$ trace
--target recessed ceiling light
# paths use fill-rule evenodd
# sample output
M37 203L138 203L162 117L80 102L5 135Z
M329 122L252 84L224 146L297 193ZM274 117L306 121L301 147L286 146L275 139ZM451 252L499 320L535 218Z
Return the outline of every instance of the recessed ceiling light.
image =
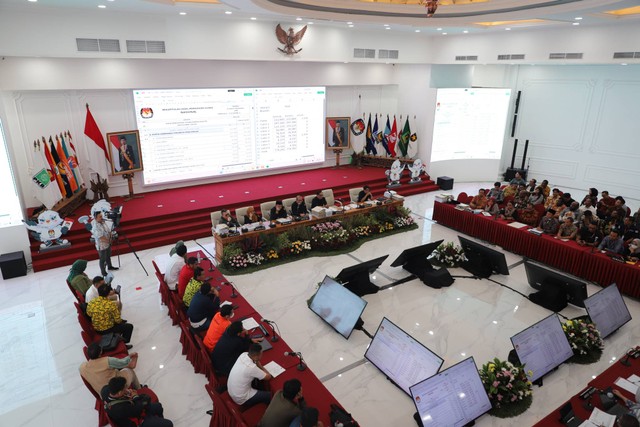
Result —
M470 31L467 30L464 30L463 33L466 34Z
M230 15L234 12L231 11L225 11L225 14Z
M37 2L37 0L27 0L30 2Z
M103 9L107 7L104 5L98 5L98 9L99 8Z
M443 32L442 35L447 35L448 33L447 32Z
M186 12L181 12L178 14L183 16L187 14Z
M349 62L348 61L344 61L344 64L348 64Z
M442 31L442 28L438 28L435 30L439 31Z
M422 31L418 29L415 30L416 33L420 33Z
M512 29L510 28L505 28L505 31L509 31Z
M391 25L387 24L382 24L386 27L389 27Z
M256 17L252 17L249 19L253 20L257 20L257 18Z
M302 21L302 18L301 17L297 17L296 20L297 21Z
M385 27L385 30L390 30L390 27Z
M574 26L577 26L581 24L579 22L575 22L571 24Z
M313 25L313 22L309 21L311 22L306 23L309 25Z
M573 19L577 20L581 20L584 18L580 17L576 17Z
M626 63L622 63L619 65L625 66L629 64Z
M347 26L350 28L353 28L354 26L355 25L351 24Z
M346 23L348 24L346 25L351 25L354 23L350 21Z

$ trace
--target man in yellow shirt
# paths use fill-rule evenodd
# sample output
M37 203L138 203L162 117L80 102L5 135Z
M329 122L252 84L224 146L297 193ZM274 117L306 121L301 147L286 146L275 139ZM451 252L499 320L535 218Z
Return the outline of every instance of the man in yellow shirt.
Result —
M133 325L128 323L120 317L121 315L116 303L108 298L110 291L110 286L103 285L98 288L98 296L89 302L87 308L87 313L91 318L93 327L99 334L116 333L121 334L126 344L129 343L133 330Z

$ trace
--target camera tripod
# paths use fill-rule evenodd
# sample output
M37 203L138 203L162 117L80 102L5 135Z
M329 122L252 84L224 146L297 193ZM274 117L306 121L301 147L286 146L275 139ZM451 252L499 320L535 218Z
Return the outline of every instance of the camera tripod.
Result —
M115 237L112 238L112 243L116 244L115 245L117 258L118 258L118 267L120 268L121 264L120 259L120 254L119 245L118 245L120 237L122 237L129 248L136 258L146 275L149 276L147 271L129 240L129 239L124 232L118 230L119 226L115 226L112 231L112 233L115 232Z

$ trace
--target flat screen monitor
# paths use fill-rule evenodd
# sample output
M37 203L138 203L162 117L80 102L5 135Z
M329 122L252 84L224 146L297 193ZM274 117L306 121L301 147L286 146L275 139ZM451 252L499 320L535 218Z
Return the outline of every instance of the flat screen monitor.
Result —
M326 276L320 286L313 298L309 308L327 323L335 330L344 337L348 339L366 306L367 302L347 289L341 284L337 282L328 276Z
M566 291L567 301L572 304L584 308L584 302L587 297L587 291L586 284L582 281L567 275L547 268L538 264L529 261L525 261L524 266L530 286L536 289L541 290L544 284L548 286L560 286L564 287Z
M423 426L459 427L467 425L491 409L491 404L483 385L476 365L473 358L470 357L410 387L410 392Z
M510 275L504 254L498 251L489 248L483 245L460 236L458 236L459 241L462 248L468 261L462 264L463 268L475 275L481 277L489 277L492 273L496 273L504 275Z
M378 292L379 287L370 282L369 274L373 273L386 259L389 255L384 255L384 256L345 268L335 277L346 285L344 286L357 295L361 296Z
M406 393L410 394L409 387L437 373L442 365L444 360L415 339L384 316L365 354L365 358L375 366L395 384Z
M423 261L445 240L440 240L438 241L429 243L404 250L393 262L390 267L398 267L410 262L415 259L419 257Z
M557 367L571 357L573 353L571 346L563 330L558 316L554 313L510 338L514 348L522 364L526 365L527 375L530 381L536 381Z
M602 338L606 338L622 326L631 320L632 318L623 298L619 291L616 284L614 283L591 296L584 301L588 315L595 324Z

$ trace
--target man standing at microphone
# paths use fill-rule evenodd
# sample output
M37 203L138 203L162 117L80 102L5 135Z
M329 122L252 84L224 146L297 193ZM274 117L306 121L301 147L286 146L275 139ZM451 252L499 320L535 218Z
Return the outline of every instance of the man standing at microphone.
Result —
M92 232L95 242L96 249L99 255L99 264L102 276L107 276L107 268L110 270L119 270L111 264L111 238L112 232L106 223L102 212L96 212L94 220L92 222Z

